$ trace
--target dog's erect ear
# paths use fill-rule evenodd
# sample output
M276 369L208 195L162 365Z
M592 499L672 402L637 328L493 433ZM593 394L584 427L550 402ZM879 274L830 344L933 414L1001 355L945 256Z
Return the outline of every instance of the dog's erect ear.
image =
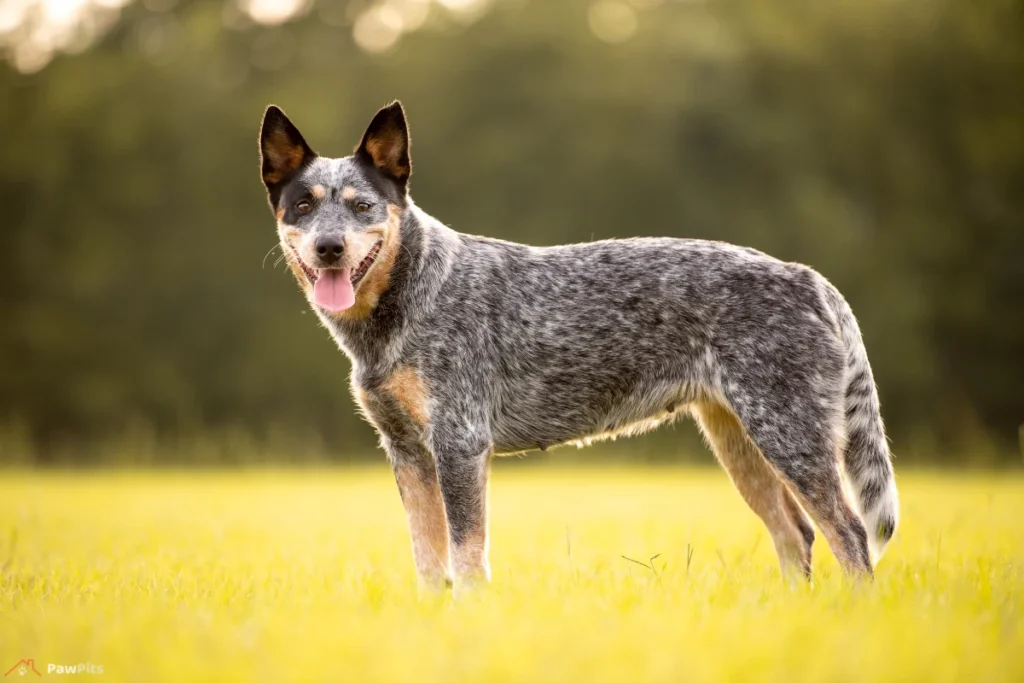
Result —
M361 142L355 151L356 156L370 163L404 187L411 173L410 148L410 139L404 111L400 103L395 101L377 112L364 134Z
M278 107L270 105L264 114L260 135L260 152L262 179L268 190L272 204L276 204L280 186L317 155L310 149L298 130Z

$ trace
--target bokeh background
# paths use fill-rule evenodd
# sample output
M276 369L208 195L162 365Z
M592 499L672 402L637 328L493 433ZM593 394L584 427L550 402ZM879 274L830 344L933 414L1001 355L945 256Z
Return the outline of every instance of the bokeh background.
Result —
M311 314L282 263L258 173L256 137L262 110L271 101L283 107L319 153L347 155L378 107L397 97L405 103L413 134L413 194L420 206L458 230L543 245L640 234L697 237L737 242L816 267L846 294L861 322L897 458L906 463L1020 464L1024 398L1024 11L1017 0L141 0L0 0L0 458L9 463L340 461L380 458L372 431L358 419L347 393L349 365ZM711 461L688 426L605 447L600 457Z

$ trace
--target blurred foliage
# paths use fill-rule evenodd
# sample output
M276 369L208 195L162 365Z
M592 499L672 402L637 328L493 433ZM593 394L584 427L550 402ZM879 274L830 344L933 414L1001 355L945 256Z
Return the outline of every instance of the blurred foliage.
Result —
M0 234L0 421L47 453L142 431L158 439L220 432L320 444L337 452L368 452L376 439L351 408L347 365L277 260L276 236L257 171L256 134L262 110L271 101L285 108L317 151L336 156L347 154L378 106L400 97L410 116L414 145L413 193L420 206L458 230L543 245L640 234L702 237L744 244L816 267L844 292L861 321L897 454L913 443L938 457L984 437L996 452L1013 453L1024 409L1024 15L1017 0L828 0L668 2L498 1L467 15L432 4L421 27L377 55L360 48L353 36L351 5L322 2L281 25L256 25L219 1L129 3L114 26L87 51L61 56L31 75L0 65L0 126L3 132L0 196L6 214Z

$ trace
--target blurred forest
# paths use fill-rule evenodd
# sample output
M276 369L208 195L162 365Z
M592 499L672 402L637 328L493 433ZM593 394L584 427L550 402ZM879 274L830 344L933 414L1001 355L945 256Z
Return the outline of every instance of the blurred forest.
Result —
M272 101L285 109L317 151L334 156L348 155L376 108L399 97L409 114L414 144L412 191L419 205L457 230L543 245L640 234L700 237L744 244L816 267L843 291L861 322L896 455L912 461L1020 460L1019 431L1024 420L1024 8L1018 0L491 0L316 0L68 0L76 15L61 15L45 1L0 0L0 204L0 419L6 439L2 458L97 458L97 445L125 437L180 444L212 434L334 453L338 459L379 457L373 432L357 418L348 395L348 363L321 328L277 255L275 229L258 175L256 135L263 108ZM680 434L665 430L648 438L671 457Z

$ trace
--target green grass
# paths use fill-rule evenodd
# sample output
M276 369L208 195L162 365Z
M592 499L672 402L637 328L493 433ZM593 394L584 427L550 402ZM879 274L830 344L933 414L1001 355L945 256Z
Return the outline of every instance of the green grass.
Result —
M1024 681L1024 480L1020 476L904 474L900 478L903 524L871 584L849 584L820 538L815 547L815 584L791 586L780 578L769 538L721 473L714 470L497 468L492 479L492 586L465 598L418 598L401 502L384 467L351 471L277 471L197 473L6 473L0 481L0 675L19 659L32 657L46 678L46 664L89 662L104 667L104 675L77 678L136 681L637 681ZM623 555L644 562L656 554L652 570L622 559Z

